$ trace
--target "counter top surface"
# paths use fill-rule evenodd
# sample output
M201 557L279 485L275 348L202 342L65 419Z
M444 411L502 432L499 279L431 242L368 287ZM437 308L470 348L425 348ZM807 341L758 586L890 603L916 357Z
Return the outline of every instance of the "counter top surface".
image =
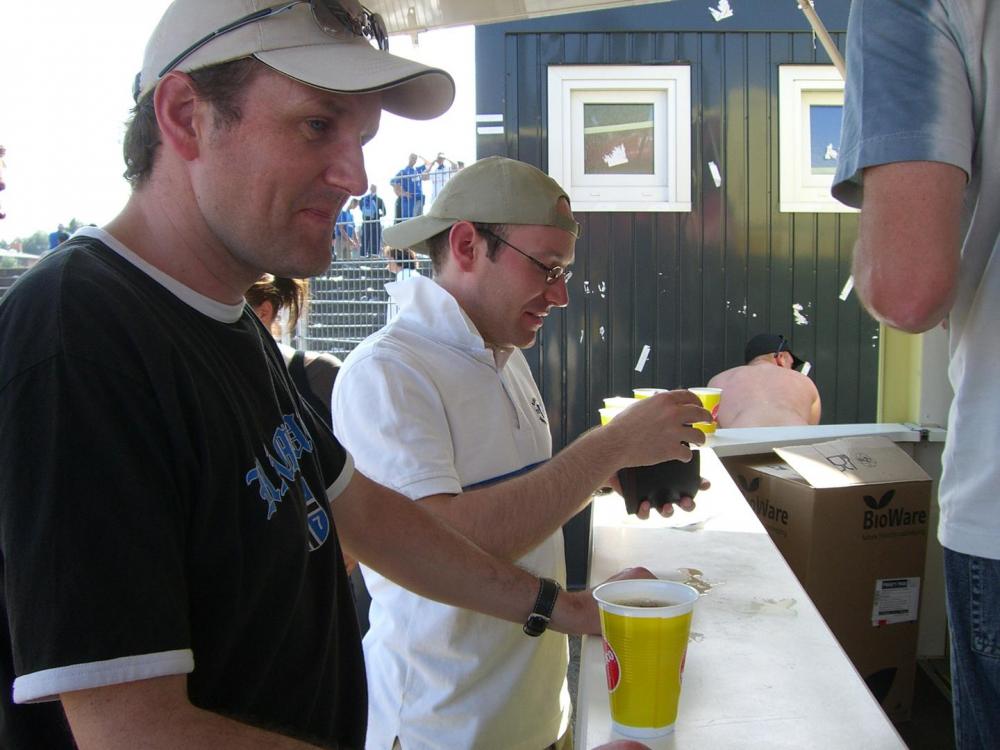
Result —
M947 433L943 428L899 423L863 423L859 424L841 424L718 429L715 433L709 436L707 444L718 456L743 455L760 452L767 452L776 447L795 444L824 442L846 437L871 436L882 436L899 443L918 442L943 442Z
M711 448L702 451L702 474L714 483L710 490L699 493L696 511L642 521L626 514L622 499L616 494L595 498L593 506L590 584L594 586L625 567L642 564L658 576L690 583L704 593L695 607L683 681L678 720L673 735L643 742L653 748L769 748L900 748L906 748ZM622 736L612 733L600 637L583 638L577 708L576 748L586 750Z

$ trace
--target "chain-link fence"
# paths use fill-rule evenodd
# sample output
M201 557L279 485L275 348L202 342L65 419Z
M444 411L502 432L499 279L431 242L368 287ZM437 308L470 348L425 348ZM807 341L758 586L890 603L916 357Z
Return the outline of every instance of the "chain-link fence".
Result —
M326 274L310 280L310 301L305 314L299 323L294 346L308 350L329 352L342 359L365 338L386 324L389 310L389 297L384 288L385 283L396 280L397 266L388 258L364 258L333 261ZM417 272L426 276L431 276L430 259L418 255L414 261Z

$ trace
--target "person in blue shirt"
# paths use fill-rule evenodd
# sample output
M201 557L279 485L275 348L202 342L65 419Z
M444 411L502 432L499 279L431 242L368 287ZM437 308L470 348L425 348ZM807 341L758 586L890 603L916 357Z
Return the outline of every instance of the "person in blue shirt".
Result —
M371 184L369 193L365 194L359 201L362 219L361 236L361 257L380 257L382 248L382 227L381 220L386 214L386 208L384 202L377 194L376 184Z
M63 242L69 239L69 234L66 230L63 224L59 224L57 230L48 234L49 250L53 250L54 249Z
M395 219L395 223L423 214L424 199L422 181L427 178L427 170L430 164L427 159L411 153L406 167L402 168L390 182L397 196ZM420 167L415 166L418 160L425 162Z
M334 228L334 259L346 259L350 257L352 248L356 249L360 246L356 235L355 224L352 210L358 206L358 200L352 198L348 206L344 207L339 213Z

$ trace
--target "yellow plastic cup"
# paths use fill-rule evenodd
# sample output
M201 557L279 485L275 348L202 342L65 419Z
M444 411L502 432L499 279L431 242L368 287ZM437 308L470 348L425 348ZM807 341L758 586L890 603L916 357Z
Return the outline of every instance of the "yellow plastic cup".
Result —
M607 408L616 409L623 409L631 405L636 402L639 398L614 396L612 397L608 397L603 399L604 406Z
M634 398L614 396L605 398L604 401L605 407L599 409L600 418L602 426L607 424L616 415L639 400Z
M633 393L636 399L642 399L647 398L657 393L667 392L669 389L657 388L634 388Z
M623 410L621 407L605 407L599 409L600 421L602 426L608 424L619 412Z
M722 389L705 387L698 388L689 388L688 390L697 395L704 408L711 412L712 416L712 422L704 422L694 423L693 426L705 433L710 434L716 432L719 407L722 395Z
M654 579L611 581L594 588L593 595L599 604L612 725L615 732L638 739L647 739L672 733L676 720L694 603L699 595L694 588L678 582Z

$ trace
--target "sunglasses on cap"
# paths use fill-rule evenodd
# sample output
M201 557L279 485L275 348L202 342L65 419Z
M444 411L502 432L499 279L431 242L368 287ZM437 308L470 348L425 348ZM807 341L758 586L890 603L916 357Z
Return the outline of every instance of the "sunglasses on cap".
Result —
M309 5L316 23L324 32L336 36L345 30L356 36L374 41L380 50L388 51L388 31L381 16L368 10L356 0L295 0L283 4L260 10L231 22L203 37L181 52L159 71L157 80L175 68L189 56L216 38L247 25L281 14L306 1ZM133 91L134 99L138 99L140 78L137 75Z
M779 335L779 344L773 356L776 361L780 358L780 354L786 349L786 345L787 343L783 336Z

